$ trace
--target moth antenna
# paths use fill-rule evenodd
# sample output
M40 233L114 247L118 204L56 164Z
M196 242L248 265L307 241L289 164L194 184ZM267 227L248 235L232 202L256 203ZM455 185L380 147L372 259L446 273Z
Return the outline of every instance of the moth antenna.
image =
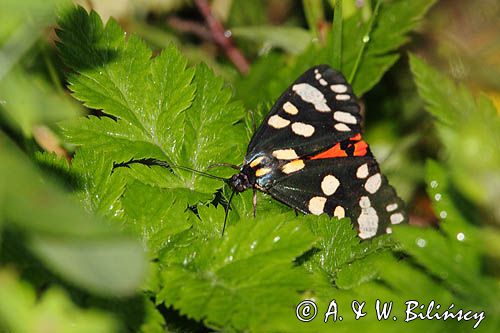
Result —
M201 171L187 167L175 165L168 165L172 168L175 168L186 171L189 171L199 175L214 179L220 180L226 182L227 182L228 179L226 178L217 176Z
M169 163L159 160L154 159L150 161L153 162L151 163L157 165L162 166L168 168L177 169L192 172L199 175L207 177L213 179L221 180L222 181L227 182L227 178L225 178L217 176L201 171L188 167L172 164L174 163Z
M209 165L207 168L207 170L218 167L228 167L232 168L236 170L240 170L240 166L228 163L216 163Z
M232 201L233 197L236 192L236 191L233 190L228 201L228 203L226 207L225 208L225 214L223 226L222 232L222 236L224 235L226 224L228 216L230 205Z
M174 169L174 168L187 171L192 172L199 175L214 179L220 180L229 185L230 185L230 178L225 178L217 176L201 171L188 167L177 165L163 161L154 159L144 159L142 160L132 160L128 162L114 165L114 168L119 167L123 167L128 166L128 164L138 163L150 166L151 165L156 165L168 168ZM225 208L225 214L223 227L222 232L223 237L226 225L230 206L234 195L237 192L233 190L227 204ZM239 166L233 166L236 168L239 170Z

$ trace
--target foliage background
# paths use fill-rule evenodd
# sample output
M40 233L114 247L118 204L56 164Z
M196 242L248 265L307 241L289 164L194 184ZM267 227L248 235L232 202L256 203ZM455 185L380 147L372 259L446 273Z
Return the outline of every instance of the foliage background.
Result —
M477 330L497 332L499 328L500 176L499 68L498 3L493 1L412 0L362 1L279 0L263 1L214 0L210 4L213 18L226 28L236 47L220 43L220 31L208 27L202 1L80 1L86 9L64 1L3 0L0 9L0 330L11 332L195 332L216 331L289 332L370 330L375 331L471 331L474 322L436 321L403 322L405 301L412 299L485 312L486 317ZM366 114L365 135L388 178L408 204L412 225L397 227L392 235L360 243L348 219L332 220L325 217L297 216L287 208L260 194L256 220L251 217L251 193L244 193L234 199L225 236L220 236L228 191L221 181L200 177L191 173L143 163L152 158L201 170L216 162L240 163L252 132L252 116L258 124L275 99L302 71L321 62L342 69L360 97ZM320 315L308 324L295 319L295 307L301 300L313 298L323 310L335 298L344 321L324 324ZM394 313L400 320L377 321L373 307L375 300L394 301ZM367 301L367 316L355 322L350 309L351 300ZM228 177L232 170L214 169L216 175Z

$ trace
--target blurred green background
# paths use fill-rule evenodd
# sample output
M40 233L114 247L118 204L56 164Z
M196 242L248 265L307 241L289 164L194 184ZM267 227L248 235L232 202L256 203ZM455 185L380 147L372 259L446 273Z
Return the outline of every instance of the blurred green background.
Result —
M77 147L62 136L58 122L90 114L99 116L101 111L88 108L71 97L67 77L70 70L57 53L57 15L73 5L70 1L1 0L0 8L0 331L25 332L189 331L234 330L192 316L179 305L168 306L156 300L157 258L147 252L141 236L116 223L97 208L70 194L79 191L93 193L69 169ZM365 117L365 135L384 172L408 206L411 224L452 235L471 229L470 247L474 249L474 267L478 267L478 276L458 283L461 289L470 280L479 285L486 281L495 287L484 303L471 301L475 286L463 294L462 303L486 307L495 319L488 328L493 332L499 320L500 194L500 3L496 0L438 0L396 50L381 48L390 55L401 55L373 88L360 77L356 81ZM315 61L313 49L328 49L330 40L335 1L305 0L224 0L202 1L178 0L80 0L73 3L96 12L104 22L113 17L129 37L135 35L144 40L156 55L173 43L190 65L205 63L221 78L248 112L259 114L265 111L299 72L300 62ZM376 1L343 0L342 21L365 24L375 16ZM440 206L432 185L438 176L447 184L452 208ZM406 247L402 252L423 266L439 252L419 261L419 254ZM95 186L118 192L124 185L95 182ZM427 267L439 284L447 278ZM96 156L88 156L95 164L111 173ZM442 227L456 211L454 227ZM387 8L402 1L385 1ZM343 45L351 43L349 36L344 36ZM449 248L434 247L446 254ZM417 57L410 62L409 52ZM379 329L375 322L370 331ZM457 268L456 275L465 274Z

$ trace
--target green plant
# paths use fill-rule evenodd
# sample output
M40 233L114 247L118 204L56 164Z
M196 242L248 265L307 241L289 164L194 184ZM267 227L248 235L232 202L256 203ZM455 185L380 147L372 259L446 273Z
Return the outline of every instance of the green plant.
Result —
M202 171L215 162L240 163L252 129L248 110L256 110L255 119L259 122L272 102L300 72L317 63L337 63L351 80L356 93L362 96L374 87L399 57L398 50L434 1L378 1L371 11L356 11L347 16L349 5L336 5L336 26L323 43L292 50L296 55L277 53L260 59L245 77L234 78L230 87L206 65L189 66L187 57L171 43L155 56L142 38L126 35L113 18L104 25L98 14L79 7L60 9L57 50L69 72L67 81L73 97L89 109L101 111L88 116L74 116L79 107L42 81L42 90L30 80L32 76L21 63L0 79L1 118L0 147L0 174L5 175L0 186L0 227L2 231L0 278L0 328L19 332L41 330L48 324L52 331L207 331L291 332L372 330L397 331L470 331L475 322L439 321L405 321L405 301L414 299L426 305L432 299L446 307L451 303L466 310L485 311L486 315L478 330L496 332L500 318L498 274L481 266L482 260L498 259L498 229L480 224L476 206L494 209L498 196L498 183L500 122L492 104L484 96L477 100L466 88L459 86L412 54L409 63L420 95L433 119L440 143L448 149L449 159L421 161L420 178L407 182L425 184L436 215L441 218L440 229L400 226L392 234L361 242L348 219L337 220L321 216L298 216L280 204L260 194L256 218L252 218L251 193L244 193L234 198L225 235L220 237L228 189L222 182L174 167L179 165ZM40 150L29 139L35 125L47 123L76 151L70 162ZM284 33L239 28L236 33L254 40L267 39L285 49L291 44ZM321 311L315 320L305 324L296 318L295 307L304 299L314 299ZM373 309L377 299L394 302L394 314L399 320L377 320ZM343 321L324 323L321 317L333 298L337 302ZM352 300L366 301L367 316L356 321L350 309ZM324 16L320 2L303 1L310 20ZM414 163L409 156L397 151L392 159L402 168ZM22 99L43 101L26 107L36 113L22 113ZM173 168L138 163L148 159L163 160ZM231 171L214 168L214 175L228 177ZM68 111L54 117L45 111L59 108ZM384 134L396 146L397 131ZM497 144L473 146L489 140ZM455 154L464 146L466 156ZM394 121L387 117L381 127ZM487 156L483 163L471 163Z

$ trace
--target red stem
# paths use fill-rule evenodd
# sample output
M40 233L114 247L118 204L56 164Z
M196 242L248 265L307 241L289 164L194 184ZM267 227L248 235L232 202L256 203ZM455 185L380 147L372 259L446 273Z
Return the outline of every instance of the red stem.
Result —
M210 6L206 0L195 0L195 3L201 13L205 19L208 26L212 35L213 40L223 49L227 56L240 72L244 74L248 73L249 67L249 63L242 53L235 45L230 36L225 35L225 30L221 22L214 17L212 12Z

